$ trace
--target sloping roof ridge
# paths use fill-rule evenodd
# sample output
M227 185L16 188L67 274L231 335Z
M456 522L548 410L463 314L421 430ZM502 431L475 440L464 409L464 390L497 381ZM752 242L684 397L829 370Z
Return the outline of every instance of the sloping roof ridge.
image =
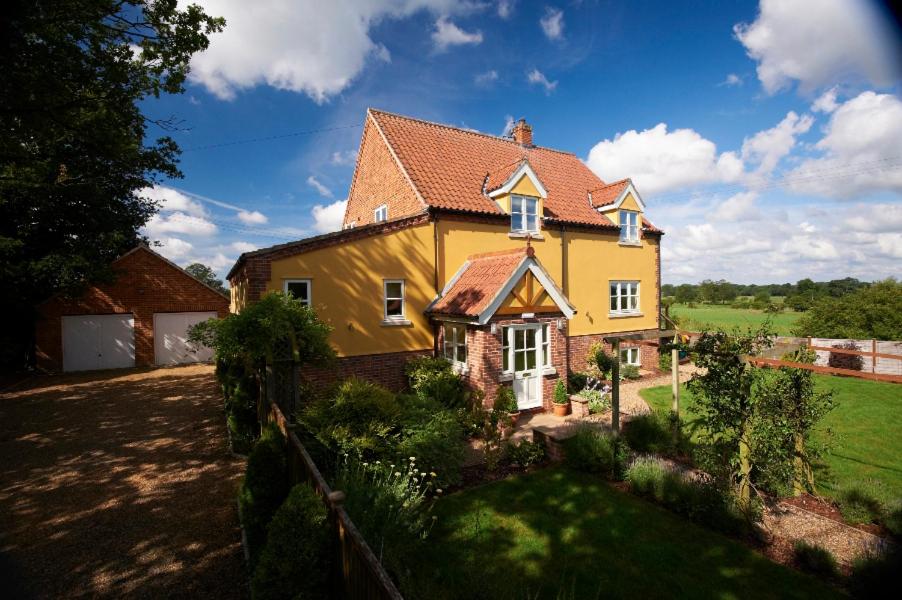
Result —
M140 250L145 250L155 257L161 260L210 290L218 295L226 298L230 298L230 296L214 288L174 262L154 250L147 244L143 242L139 242L135 247L115 259L113 265L126 257Z
M607 184L589 190L590 193L596 191L605 189L624 184L625 183L632 183L631 178L627 177L610 183L605 183Z
M418 118L417 118L371 107L366 109L372 113L382 114L426 125L448 129L472 135L484 137L491 139L516 145L527 150L544 150L570 156L576 157L575 153L549 147L534 145L525 148L517 142L512 139L482 132Z

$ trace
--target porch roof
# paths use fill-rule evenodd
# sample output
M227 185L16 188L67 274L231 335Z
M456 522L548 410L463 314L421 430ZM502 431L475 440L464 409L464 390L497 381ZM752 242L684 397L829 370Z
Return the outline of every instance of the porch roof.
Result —
M541 289L553 302L556 308L569 319L576 313L575 309L538 261L531 245L524 248L470 256L448 283L440 295L426 310L427 314L438 316L462 317L484 324L494 315L512 292L517 283L528 273L537 281ZM529 298L523 304L522 313L534 312L529 302L535 298Z

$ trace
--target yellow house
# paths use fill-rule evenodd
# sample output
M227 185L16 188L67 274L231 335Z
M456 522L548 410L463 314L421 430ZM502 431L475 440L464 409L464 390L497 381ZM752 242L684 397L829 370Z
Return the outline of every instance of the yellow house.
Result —
M584 369L588 347L614 333L640 333L651 337L660 327L660 231L645 217L645 205L630 179L605 184L574 154L533 145L531 127L522 120L515 125L511 138L492 136L370 109L367 113L360 149L341 231L242 254L230 272L233 312L271 291L289 292L316 309L318 315L333 326L332 342L340 358L336 367L318 377L337 378L355 374L397 389L403 385L403 365L417 355L446 356L472 386L486 391L486 402L492 402L498 385L512 385L522 410L549 408L556 379ZM657 365L657 352L651 345L622 346L620 360L652 369Z

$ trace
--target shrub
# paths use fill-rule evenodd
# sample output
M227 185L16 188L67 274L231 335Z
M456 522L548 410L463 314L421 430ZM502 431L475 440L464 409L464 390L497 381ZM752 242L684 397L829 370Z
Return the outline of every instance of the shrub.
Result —
M310 486L301 484L294 486L284 503L279 507L269 526L267 541L253 575L251 586L254 600L280 600L286 598L302 599L307 598L325 598L328 594L328 579L332 560L329 538L329 529L326 507Z
M340 384L333 399L320 399L307 406L300 416L301 421L325 446L338 453L346 453L366 459L390 456L399 442L401 407L395 395L378 385L352 377Z
M658 366L661 371L669 372L672 368L672 356L670 350L666 350L661 352L659 356Z
M830 552L822 547L799 540L794 544L794 559L796 564L800 569L822 577L833 578L837 577L839 572L836 560Z
M574 390L577 392L586 388L588 380L588 374L581 372L571 372L568 376L569 389Z
M605 351L603 345L596 343L591 346L589 352L587 359L588 363L598 370L601 378L604 379L611 370L613 366L615 359Z
M245 477L239 495L239 501L252 564L256 564L256 560L266 540L266 528L278 508L283 502L289 491L285 441L277 426L269 425L252 449L248 458Z
M588 399L589 412L593 414L603 412L611 408L611 400L609 395L605 395L599 390L583 390L578 393L579 396Z
M651 457L639 457L628 468L625 475L625 479L634 494L659 500L663 499L663 482L667 473L667 469L661 461Z
M405 422L401 434L401 441L395 455L399 457L415 456L424 469L438 474L436 484L443 486L455 484L460 481L462 467L465 460L464 432L455 414L449 410L441 409L424 418L419 418Z
M896 535L902 533L902 499L894 498L891 492L878 480L869 479L864 481L857 481L840 487L837 496L837 504L845 520L851 523L880 523Z
M563 380L559 378L555 385L553 394L554 394L553 400L555 404L567 404L569 401L569 396L567 392L566 386Z
M410 389L420 397L427 397L436 400L448 408L457 409L465 406L467 393L461 377L453 371L451 363L444 358L418 357L408 362L405 366L405 371Z
M689 448L688 441L683 433L677 416L669 412L657 411L634 417L624 425L623 432L624 439L631 449L641 453L651 453L671 455L688 453ZM676 431L676 440L673 436Z
M508 461L512 464L516 464L525 467L542 462L545 458L545 446L540 443L535 443L528 440L524 440L518 444L508 443L506 449L506 454Z
M848 581L850 590L855 598L879 598L886 597L888 590L899 589L902 584L902 549L899 545L892 544L881 553L872 552L855 560L852 565L852 571Z
M515 394L511 386L500 385L497 390L496 397L493 406L493 412L498 416L508 413L513 413L518 411L518 408Z
M466 407L457 408L456 412L457 418L467 436L472 437L481 433L486 424L490 419L489 411L484 407L484 392L477 389L468 391Z
M863 366L863 360L861 355L830 352L827 364L831 367L859 371L861 371ZM860 351L860 348L853 342L847 342L842 344L833 344L833 348L848 350Z
M630 380L635 380L641 378L639 368L635 365L627 364L623 364L620 370L620 374L622 378Z
M575 435L564 441L566 461L571 468L582 471L599 474L608 479L621 479L628 452L627 448L617 436L605 431L600 431L588 426L583 426L578 428Z

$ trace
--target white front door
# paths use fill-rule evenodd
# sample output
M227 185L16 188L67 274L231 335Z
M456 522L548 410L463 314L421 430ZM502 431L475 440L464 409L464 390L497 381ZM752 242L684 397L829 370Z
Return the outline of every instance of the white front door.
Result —
M513 387L517 400L519 410L542 407L542 371L544 366L542 362L542 325L525 325L523 326L511 326L508 330L509 339L510 363L513 367L514 374Z
M134 318L132 314L114 314L110 315L83 315L62 317L63 371L73 371L133 367L135 363Z
M172 365L188 363L205 362L212 360L213 354L212 349L202 346L196 346L188 341L188 327L218 316L216 312L183 312L179 313L154 313L154 335L155 365Z

